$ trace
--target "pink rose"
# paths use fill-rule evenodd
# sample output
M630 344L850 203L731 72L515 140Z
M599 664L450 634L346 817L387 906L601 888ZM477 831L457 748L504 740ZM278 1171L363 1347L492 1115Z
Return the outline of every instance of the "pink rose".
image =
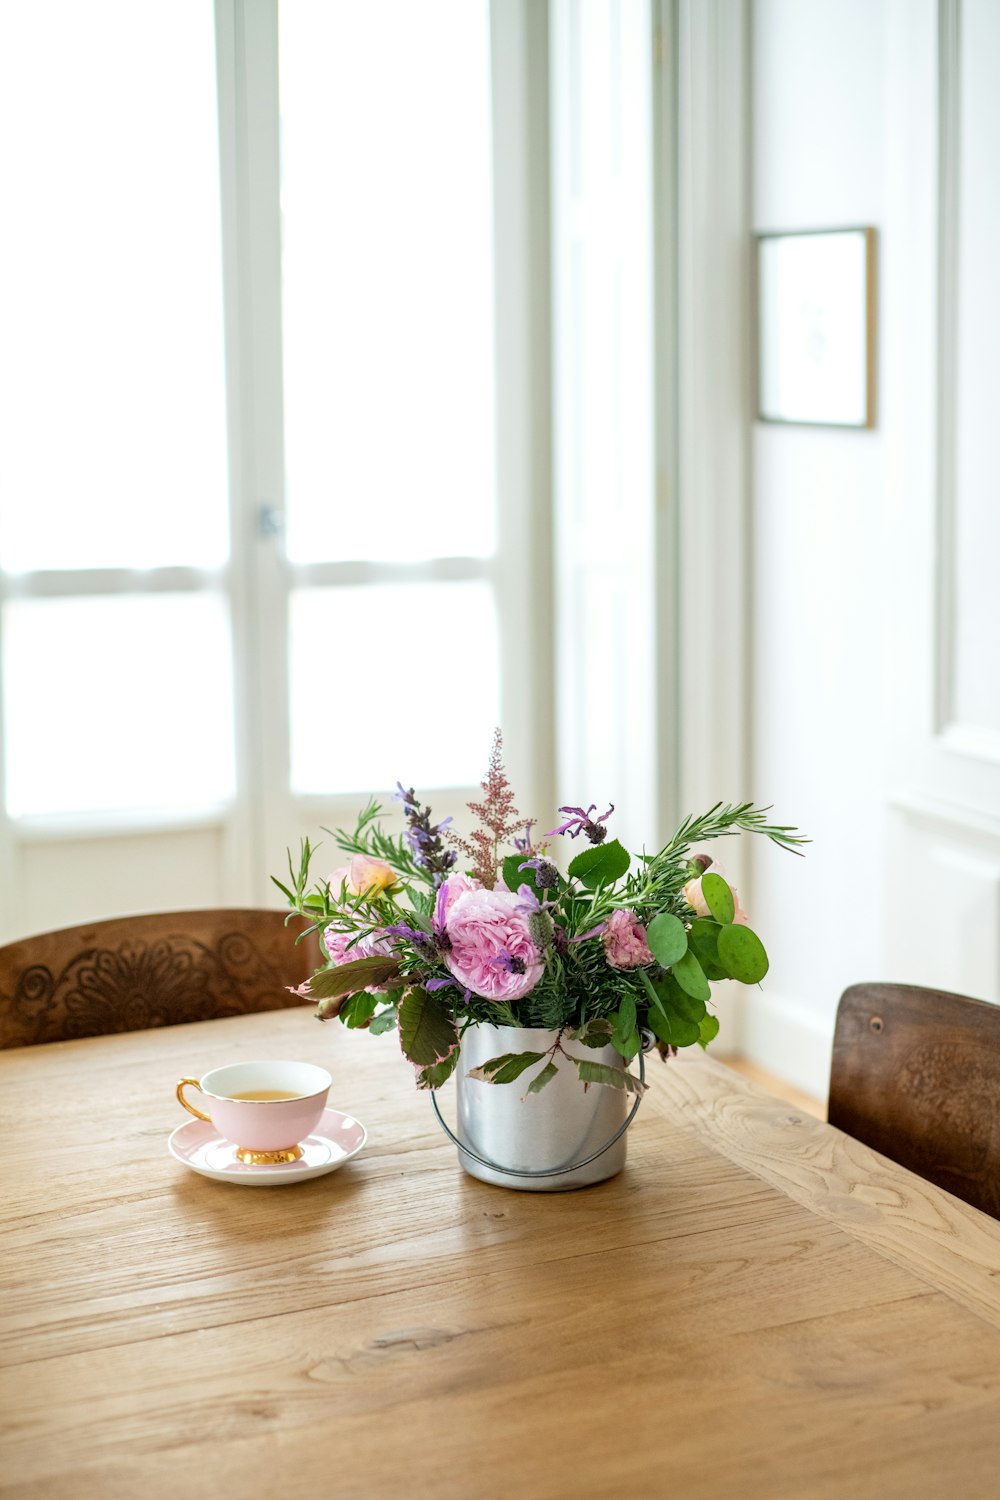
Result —
M629 969L644 966L653 962L653 956L646 943L646 929L638 920L634 912L626 909L616 909L611 914L605 926L602 938L609 966L620 969Z
M475 886L464 891L447 907L446 932L451 945L444 958L448 968L464 987L487 999L511 1001L520 998L531 991L543 973L544 965L529 933L528 916L519 895Z
M393 941L377 930L364 933L359 937L357 929L350 931L337 931L331 926L323 931L322 942L332 965L337 966L363 958L378 956L390 956L394 950ZM373 994L383 993L393 985L367 985L366 989Z
M396 885L398 876L385 861L360 853L353 856L348 866L341 866L330 875L329 882L332 894L337 895L343 883L346 887L346 893L351 896L367 894L370 900Z
M439 889L436 911L440 919L446 919L448 913L458 897L469 891L474 891L483 888L480 881L463 873L456 873L451 875L444 881Z

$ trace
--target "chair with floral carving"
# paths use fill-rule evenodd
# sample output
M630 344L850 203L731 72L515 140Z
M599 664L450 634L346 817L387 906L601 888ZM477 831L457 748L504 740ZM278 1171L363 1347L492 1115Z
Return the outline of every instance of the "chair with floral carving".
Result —
M67 928L19 940L0 947L0 1047L7 1048L283 1008L308 1003L300 994L289 993L315 970L320 959L314 934L296 943L307 922L278 911L259 909L211 909L131 916Z
M899 984L867 983L849 987L840 999L835 1031L828 1114L829 1123L997 1219L1000 1212L1000 1005L932 989Z

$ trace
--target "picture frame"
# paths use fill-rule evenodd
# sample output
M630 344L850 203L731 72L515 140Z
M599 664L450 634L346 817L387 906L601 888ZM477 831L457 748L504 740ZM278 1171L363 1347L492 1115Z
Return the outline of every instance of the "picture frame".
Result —
M877 231L871 226L801 231L766 232L755 235L756 420L766 423L869 429L876 426Z

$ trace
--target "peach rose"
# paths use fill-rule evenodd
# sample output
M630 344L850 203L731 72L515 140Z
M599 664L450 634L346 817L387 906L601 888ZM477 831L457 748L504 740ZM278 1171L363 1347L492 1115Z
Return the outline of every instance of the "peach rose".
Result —
M332 895L338 894L342 883L346 886L346 893L351 896L366 894L369 899L375 899L385 891L390 891L397 885L397 875L385 861L363 854L354 854L349 865L337 868L328 878Z

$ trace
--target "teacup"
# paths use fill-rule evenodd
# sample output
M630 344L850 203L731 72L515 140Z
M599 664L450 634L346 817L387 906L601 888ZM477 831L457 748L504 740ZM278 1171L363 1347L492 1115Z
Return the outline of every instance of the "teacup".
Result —
M312 1064L283 1061L261 1061L231 1064L211 1070L200 1079L183 1078L177 1084L177 1099L196 1118L211 1123L222 1136L236 1145L236 1157L246 1164L265 1165L297 1160L303 1155L300 1143L316 1128L324 1112L332 1079L327 1071ZM197 1089L203 1097L204 1111L191 1104L183 1094L186 1087Z

